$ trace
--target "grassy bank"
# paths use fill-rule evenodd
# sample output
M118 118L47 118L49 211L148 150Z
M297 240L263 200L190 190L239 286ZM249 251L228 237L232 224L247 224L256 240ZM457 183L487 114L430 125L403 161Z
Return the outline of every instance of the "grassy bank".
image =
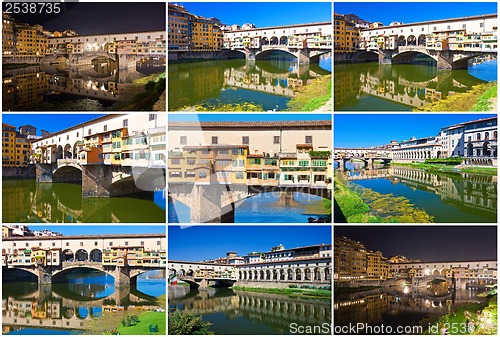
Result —
M165 91L166 87L166 74L164 71L163 73L150 75L133 81L132 85L128 90L127 94L134 97L129 101L117 103L113 105L112 109L119 111L151 111L154 105Z
M123 326L122 322L116 331L121 335L147 335L151 334L158 335L166 335L166 312L146 312L138 316L138 323L128 326ZM158 332L150 333L149 328L150 325L154 326L158 325Z
M439 330L443 327L447 327L449 334L470 335L497 335L497 324L498 320L497 313L497 295L490 296L484 301L480 303L470 303L457 306L451 313L443 315L436 322L429 324L432 328L427 330L424 334L429 334L438 335L443 333Z
M213 333L208 328L213 324L210 322L203 321L202 316L193 313L181 312L178 311L168 315L168 335L212 335Z
M356 191L351 190L339 177L335 176L334 181L334 197L343 213L349 223L428 223L433 222L433 217L429 215L426 211L418 208L411 204L407 198L403 197L397 197L391 194L382 194L366 188L356 187Z
M223 104L223 103L212 105L203 105L199 104L192 106L187 106L182 108L176 111L192 111L203 112L212 111L235 112L241 111L250 112L263 112L264 110L263 106L252 102L242 102L244 103L228 104Z
M424 170L429 172L458 174L463 173L471 173L489 175L497 175L497 167L485 167L463 166L453 166L442 164L437 164L415 163L397 163L391 162L390 166L401 166L412 167Z
M320 289L298 288L265 288L251 287L239 286L235 286L231 289L237 290L253 292L262 293L267 293L285 295L292 297L304 297L313 298L330 299L331 301L332 295L332 290Z
M312 111L317 109L324 105L332 96L332 75L326 75L315 79L310 83L300 88L295 97L290 100L287 104L287 111Z
M423 107L414 109L414 111L435 111L439 112L446 111L492 111L494 105L492 101L497 95L497 82L491 82L474 86L468 91L464 93L457 93L448 96L444 99L434 102Z

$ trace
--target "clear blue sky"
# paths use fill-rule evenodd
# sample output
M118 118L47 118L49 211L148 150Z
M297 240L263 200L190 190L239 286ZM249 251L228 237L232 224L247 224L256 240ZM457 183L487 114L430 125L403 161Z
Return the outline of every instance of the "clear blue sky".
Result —
M494 115L472 114L383 114L336 114L334 118L334 147L338 148L351 147L367 147L387 144L392 140L402 141L407 140L413 136L419 138L431 136L435 136L440 132L441 128L459 123L493 116Z
M426 2L422 3L416 2L335 2L334 7L334 12L341 14L355 14L362 19L367 21L374 22L376 21L381 22L385 25L389 25L393 21L399 21L405 23L409 23L432 20L486 14L497 13L497 2Z
M29 124L37 128L37 135L41 135L41 129L51 132L56 132L93 119L103 116L103 114L24 114L20 113L12 114L2 113L2 122L10 124L19 127L19 126Z
M236 24L252 23L259 27L263 27L283 25L305 23L328 21L332 20L332 11L331 2L180 2L190 13L208 18L215 17L222 21L221 22L229 25Z
M147 226L143 225L139 226L135 225L130 225L130 226L121 224L121 225L110 226L96 225L68 225L64 226L50 225L29 225L28 227L32 230L42 230L47 229L55 232L59 232L66 236L73 235L83 235L106 234L147 234L166 233L166 225L152 226Z
M194 114L169 114L168 119L171 121L200 121L204 122L217 121L246 121L250 122L257 121L278 121L311 120L331 120L331 114L283 114L279 113L277 114L202 114L198 115Z
M234 251L242 256L254 251L264 252L270 250L274 246L281 244L288 248L324 243L327 244L331 243L331 226L225 226L168 226L168 258L173 260L197 261L214 258L223 257L230 251Z

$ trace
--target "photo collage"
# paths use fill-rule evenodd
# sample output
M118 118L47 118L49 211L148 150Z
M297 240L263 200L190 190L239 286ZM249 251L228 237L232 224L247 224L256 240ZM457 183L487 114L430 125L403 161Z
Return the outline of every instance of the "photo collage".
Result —
M2 2L2 335L293 335L431 335L442 334L497 335L497 208L497 91L497 2L282 1L260 2L239 0L199 1L99 2L85 0L73 2Z

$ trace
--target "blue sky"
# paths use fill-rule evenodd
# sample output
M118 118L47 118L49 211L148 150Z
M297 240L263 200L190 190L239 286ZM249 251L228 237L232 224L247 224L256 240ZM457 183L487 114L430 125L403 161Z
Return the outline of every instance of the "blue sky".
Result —
M425 3L411 2L335 2L334 7L334 12L341 14L355 14L362 19L371 22L379 21L388 26L393 21L399 21L405 23L409 23L432 20L486 14L497 13L497 2L429 2Z
M436 136L442 128L448 126L459 123L493 116L494 115L472 114L364 114L336 114L334 118L334 147L338 148L349 147L367 147L387 144L392 140L402 141L407 140L413 136L418 138L430 136Z
M2 116L2 122L11 124L17 127L28 124L37 127L37 135L41 135L41 129L51 132L56 132L93 119L103 116L103 114L24 114L20 113L14 114L8 114L4 113Z
M208 18L215 17L222 21L221 22L229 25L236 24L252 23L259 27L263 27L316 22L331 21L332 15L331 2L180 2L190 13Z
M129 226L125 225L106 226L98 225L80 225L76 226L72 225L61 226L53 225L29 225L28 227L32 230L40 230L47 229L55 232L59 232L66 236L73 235L83 235L106 234L148 234L165 233L166 231L165 225L151 226L140 225L142 226L132 225Z
M168 257L172 260L198 261L213 258L224 257L228 251L234 251L242 256L254 251L264 252L270 250L274 246L281 244L288 248L325 243L331 243L331 226L190 226L186 227L176 226L168 226Z
M331 114L284 114L278 113L280 114L202 114L198 115L194 114L168 114L169 121L200 121L204 122L215 121L272 121L309 120L331 120Z

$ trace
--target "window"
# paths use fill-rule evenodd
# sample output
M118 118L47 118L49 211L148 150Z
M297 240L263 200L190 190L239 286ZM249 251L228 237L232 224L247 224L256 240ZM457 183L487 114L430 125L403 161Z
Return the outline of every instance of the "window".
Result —
M88 129L88 135L91 135L91 129Z
M312 144L312 136L305 136L305 143L308 144Z
M171 165L180 165L180 158L172 158L170 159L171 161Z
M103 131L106 132L107 130L107 125L104 125Z
M180 136L180 144L182 145L186 145L187 143L187 136Z
M161 241L157 241L157 245L160 246L161 245Z
M206 171L199 171L198 176L200 178L206 178L207 174Z
M462 27L464 30L466 28L466 24L463 24Z
M449 26L448 24L447 29L450 29L450 25Z
M80 242L80 246L83 247L83 242Z
M55 243L53 241L52 246L53 247L55 247Z
M484 27L484 23L480 23L480 26L481 28Z
M479 140L477 141L481 140L481 134L479 133L477 133L476 138L476 140Z
M142 246L144 246L144 241L141 241L140 244Z
M113 246L113 242L109 242L109 245L110 247Z
M212 136L212 139L211 144L218 144L218 137L216 136Z
M128 241L125 241L125 246L128 246Z
M156 114L149 114L149 121L155 120L156 118Z
M124 119L123 122L123 126L124 128L128 127L128 119Z
M485 140L488 140L489 138L489 132L485 132Z
M249 145L249 136L242 136L242 144L245 145Z
M274 136L273 139L273 144L279 144L280 142L280 136Z
M66 247L68 247L69 246L69 242L66 242Z

